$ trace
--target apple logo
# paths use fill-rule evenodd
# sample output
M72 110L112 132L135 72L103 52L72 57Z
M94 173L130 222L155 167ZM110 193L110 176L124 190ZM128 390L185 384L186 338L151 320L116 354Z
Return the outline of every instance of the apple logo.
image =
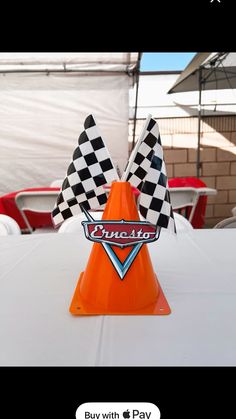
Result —
M123 416L125 419L129 419L130 417L130 413L128 409L127 410L123 412Z

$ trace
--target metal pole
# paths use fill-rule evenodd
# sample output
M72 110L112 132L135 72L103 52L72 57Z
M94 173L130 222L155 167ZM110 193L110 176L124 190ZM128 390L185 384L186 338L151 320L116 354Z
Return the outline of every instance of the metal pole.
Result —
M136 91L135 106L134 119L133 136L131 152L133 150L135 143L136 124L137 117L137 113L138 95L139 83L140 65L142 53L139 53L138 55L138 59L136 77Z
M201 164L200 159L200 150L201 132L201 102L202 84L202 70L200 67L199 72L199 95L198 114L198 135L197 154L197 176L199 179L200 175Z

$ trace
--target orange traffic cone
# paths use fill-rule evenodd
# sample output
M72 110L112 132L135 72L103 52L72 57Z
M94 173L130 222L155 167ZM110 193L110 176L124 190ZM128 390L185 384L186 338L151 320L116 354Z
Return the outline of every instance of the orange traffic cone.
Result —
M153 269L146 243L143 244L123 279L121 280L111 261L100 243L94 243L92 249L85 271L81 273L70 307L70 312L74 315L109 314L125 314L129 315L144 314L150 314L161 315L170 313L170 309ZM133 193L129 182L113 182L110 194L104 212L102 220L125 220L140 221ZM119 259L122 264L133 248L131 246L123 248L112 246L112 250Z

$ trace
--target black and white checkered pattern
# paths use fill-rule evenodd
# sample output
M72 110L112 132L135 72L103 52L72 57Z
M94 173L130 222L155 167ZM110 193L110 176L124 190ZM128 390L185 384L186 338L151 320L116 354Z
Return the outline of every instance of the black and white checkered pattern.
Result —
M139 211L146 220L155 225L168 229L176 234L176 228L170 198L170 194L168 188L168 182L161 141L159 134L154 150L154 156L153 156L149 172L145 178L141 191L139 206Z
M144 138L140 145L136 154L133 162L128 174L127 179L133 186L141 190L143 183L143 181L150 169L152 159L154 155L154 149L157 143L159 135L159 129L157 124L155 120L150 119L144 135ZM130 159L133 159L132 153Z
M117 173L109 155L108 151L100 134L93 116L89 115L86 119L84 125L85 129L79 137L78 146L74 151L72 161L69 166L67 171L67 175L62 185L55 207L52 212L52 218L55 225L61 224L64 220L81 212L80 204L87 210L97 208L106 203L107 197L103 185L119 179Z
M145 130L143 139L137 150L134 151L135 155L131 154L130 161L133 161L126 178L132 185L138 188L141 192L139 204L139 210L142 215L147 221L160 227L167 228L176 233L176 228L168 188L168 182L159 130L158 123L153 119L151 117Z

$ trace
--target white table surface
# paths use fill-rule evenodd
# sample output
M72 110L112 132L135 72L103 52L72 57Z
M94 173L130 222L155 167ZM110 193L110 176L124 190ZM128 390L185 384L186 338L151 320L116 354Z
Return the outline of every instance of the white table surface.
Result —
M97 365L152 366L189 366L236 365L236 229L215 229L211 230L195 230L188 232L180 232L176 238L168 232L162 230L160 239L149 246L150 255L163 290L173 312L168 316L99 316L73 317L68 310L80 272L85 268L91 245L81 234L44 234L0 237L0 365L37 366L93 366Z

